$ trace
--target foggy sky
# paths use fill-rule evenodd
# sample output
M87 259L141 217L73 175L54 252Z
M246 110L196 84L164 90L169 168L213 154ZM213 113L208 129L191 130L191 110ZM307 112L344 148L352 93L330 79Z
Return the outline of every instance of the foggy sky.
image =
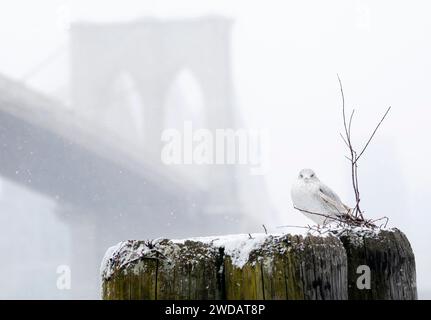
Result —
M341 103L336 73L340 75L344 84L347 106L357 109L353 126L354 143L361 147L388 106L393 108L359 165L359 180L363 182L363 206L368 216L376 218L385 215L391 217L391 223L407 233L416 255L419 288L423 297L431 297L431 278L426 274L431 268L431 258L427 249L431 239L428 231L431 226L429 196L430 171L428 167L431 154L429 145L431 106L431 22L429 15L431 4L425 1L400 2L396 1L306 1L297 2L277 1L124 1L19 1L2 1L0 8L0 72L19 81L49 56L56 55L55 61L28 80L28 85L54 96L67 100L68 64L67 48L69 23L77 21L126 21L147 16L166 18L185 18L211 14L217 14L233 18L232 56L236 101L245 123L251 128L269 128L271 135L271 168L266 177L272 202L278 211L280 224L305 224L310 222L291 208L290 186L301 168L310 167L348 203L353 204L353 195L350 186L348 161L344 158L345 147L338 134L342 130Z

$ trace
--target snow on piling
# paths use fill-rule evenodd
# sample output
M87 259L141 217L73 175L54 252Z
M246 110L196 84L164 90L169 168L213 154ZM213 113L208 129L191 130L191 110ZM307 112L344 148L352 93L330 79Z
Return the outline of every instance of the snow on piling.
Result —
M157 239L150 241L130 240L122 242L108 249L101 266L102 286L102 299L277 299L360 299L373 298L384 299L393 298L416 299L416 285L413 253L405 236L399 230L395 230L380 232L366 232L355 230L347 232L329 232L324 235L256 234L244 234L186 239L182 240ZM366 294L355 287L357 276L356 267L369 263L372 276L379 280L378 286L391 289L376 291L375 295ZM391 272L388 274L372 275L375 272ZM381 264L392 266L384 269Z

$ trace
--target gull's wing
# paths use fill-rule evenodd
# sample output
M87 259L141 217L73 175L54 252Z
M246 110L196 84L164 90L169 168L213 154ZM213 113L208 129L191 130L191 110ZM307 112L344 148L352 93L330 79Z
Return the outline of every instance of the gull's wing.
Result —
M319 190L318 194L322 201L323 201L334 211L340 214L340 215L349 213L351 209L347 206L343 204L337 194L334 192L328 187L322 183L321 182L319 186Z
M330 198L335 201L341 202L339 197L334 191L324 184L320 182L319 187L319 191L325 195L326 196Z

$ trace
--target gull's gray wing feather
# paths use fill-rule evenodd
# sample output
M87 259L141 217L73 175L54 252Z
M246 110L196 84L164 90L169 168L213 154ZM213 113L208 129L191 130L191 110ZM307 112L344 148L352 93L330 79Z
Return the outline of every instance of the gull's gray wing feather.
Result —
M328 187L324 184L320 182L319 189L319 195L321 199L322 200L334 211L340 214L345 214L349 212L350 208L342 203L338 195L334 192Z
M330 198L335 201L341 202L341 201L338 195L333 191L329 187L322 183L320 183L319 186L319 191L325 195L326 196Z

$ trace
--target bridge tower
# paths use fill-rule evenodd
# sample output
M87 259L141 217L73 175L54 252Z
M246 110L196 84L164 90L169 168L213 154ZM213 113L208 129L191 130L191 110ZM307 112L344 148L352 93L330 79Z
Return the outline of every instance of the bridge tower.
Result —
M183 130L182 125L185 121L193 120L193 116L184 109L188 106L174 105L169 108L166 101L173 84L184 73L191 75L200 88L203 104L199 111L201 120L192 122L196 130L201 127L213 130L220 128L236 129L237 121L234 105L234 95L232 81L230 40L232 21L216 16L184 20L161 20L148 18L128 23L113 23L105 24L83 23L74 25L71 30L71 89L72 103L79 112L96 121L106 121L109 129L115 129L128 140L134 141L137 149L144 151L155 161L160 162L161 144L161 132L170 125L165 121L174 115L178 129ZM208 198L205 208L206 214L241 215L241 207L238 200L237 167L232 165L220 165L204 170ZM190 166L177 166L187 174L191 174Z

